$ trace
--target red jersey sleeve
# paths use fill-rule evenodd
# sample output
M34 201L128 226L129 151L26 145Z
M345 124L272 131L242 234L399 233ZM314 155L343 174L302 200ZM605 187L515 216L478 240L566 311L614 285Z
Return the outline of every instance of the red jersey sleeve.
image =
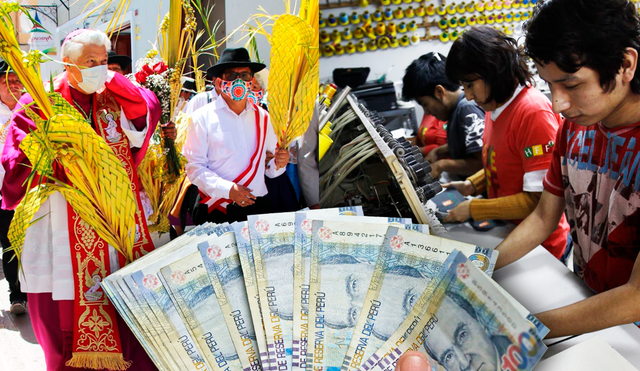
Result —
M562 156L566 151L566 137L567 123L566 119L561 125L558 131L555 143L553 150L551 164L547 173L543 181L544 189L553 194L559 197L564 197L564 191L565 187L562 180Z
M552 153L560 121L560 117L550 111L544 110L537 110L527 114L524 118L517 134L517 137L515 142L523 164L524 173L548 169L551 162Z

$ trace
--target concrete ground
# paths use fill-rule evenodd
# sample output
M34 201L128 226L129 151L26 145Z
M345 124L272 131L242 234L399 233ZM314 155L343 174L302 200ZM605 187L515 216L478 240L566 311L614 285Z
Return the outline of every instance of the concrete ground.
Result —
M46 370L43 352L34 335L28 313L24 315L16 316L9 313L10 304L9 300L8 283L5 278L0 263L0 370L5 371L42 371Z

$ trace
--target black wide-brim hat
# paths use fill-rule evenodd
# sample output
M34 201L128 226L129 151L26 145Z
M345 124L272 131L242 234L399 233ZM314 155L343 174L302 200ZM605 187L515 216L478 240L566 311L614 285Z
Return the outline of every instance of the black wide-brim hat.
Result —
M227 69L241 67L249 67L253 73L263 70L266 67L265 64L250 61L249 52L244 48L226 48L223 52L218 61L215 65L207 69L207 77L219 77Z
M108 55L108 64L110 64L114 63L120 65L123 70L126 70L131 64L132 60L129 56L123 55L118 55L114 52L109 50Z

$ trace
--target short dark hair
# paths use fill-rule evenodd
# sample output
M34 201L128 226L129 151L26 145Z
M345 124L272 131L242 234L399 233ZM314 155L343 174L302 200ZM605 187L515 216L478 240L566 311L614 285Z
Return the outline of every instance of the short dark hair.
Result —
M640 19L634 4L626 0L552 0L539 3L534 11L532 17L525 25L526 34L525 51L532 59L541 64L555 63L563 72L573 73L582 67L588 67L598 73L601 87L608 93L616 87L615 78L622 65L626 48L630 47L640 51ZM640 94L640 62L636 67L636 73L630 85L633 93Z
M447 291L445 298L449 298L457 305L471 316L474 320L478 321L478 318L474 308L468 300L460 295L456 293L451 291ZM424 347L427 352L431 358L439 362L440 364L440 361L430 348L427 346L427 342L424 340ZM423 331L423 336L424 334L424 328Z
M490 87L490 93L485 102L477 102L482 103L493 101L499 104L505 103L511 98L518 84L523 85L530 85L532 76L528 69L523 52L518 48L516 40L489 26L476 26L463 33L453 44L449 54L446 66L446 73L448 78L453 81L472 81L476 79L481 79Z
M420 97L427 96L434 97L435 89L437 85L441 85L446 89L453 92L458 90L460 86L457 82L453 82L447 78L445 71L446 57L438 53L432 52L421 56L415 60L407 67L403 81L402 96L405 101L415 100Z

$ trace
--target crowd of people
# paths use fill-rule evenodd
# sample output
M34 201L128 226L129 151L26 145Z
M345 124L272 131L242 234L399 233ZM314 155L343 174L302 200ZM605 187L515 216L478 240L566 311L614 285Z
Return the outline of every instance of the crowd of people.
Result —
M573 270L596 295L582 301L534 315L550 329L549 338L581 334L630 323L640 324L640 175L640 150L635 144L640 132L640 74L638 59L640 48L640 19L634 5L624 0L589 2L569 0L550 0L537 7L525 28L524 48L520 48L515 40L489 27L475 27L465 32L454 42L447 58L433 53L423 56L409 67L405 79L414 80L404 95L419 102L436 120L458 119L452 112L451 97L462 85L466 99L484 112L484 130L482 148L482 169L464 180L447 182L444 186L454 187L464 195L484 194L485 198L463 202L451 211L446 221L501 219L519 223L513 232L496 248L499 253L496 269L520 259L540 244L563 262L573 247ZM426 344L428 352L448 370L477 369L483 360L476 341L458 342L452 334L453 343ZM459 135L449 129L455 125L470 128L471 124L437 124L429 117L421 134L426 156L437 160L433 176L438 176L438 153L430 155L442 146L450 148L453 140L462 148L477 134L468 130ZM418 352L407 352L397 361L396 370L405 371L430 370L427 357ZM551 101L536 89L524 61L525 54L534 61L539 75L550 87ZM438 143L437 131L446 126L447 145ZM468 177L468 168L446 168L448 172ZM449 152L448 161L452 163L460 159ZM445 361L440 358L445 349L449 355ZM463 315L454 322L467 323ZM412 91L412 86L421 86L422 90Z
M209 91L197 93L192 79L185 78L179 108L191 116L182 153L186 159L184 188L176 200L178 220L172 228L172 237L179 236L188 226L211 222L220 223L246 220L247 215L298 210L304 207L318 208L317 131L317 117L310 124L309 134L287 145L279 144L268 114L267 75L264 64L251 61L245 48L228 48L222 52L216 63L206 70ZM19 315L29 312L35 335L45 354L48 370L68 369L83 351L79 337L82 311L97 307L105 336L113 336L121 366L134 362L137 369L154 369L152 362L110 303L94 294L95 286L106 276L126 264L122 256L82 222L77 213L59 192L54 192L41 205L27 230L20 258L20 271L13 251L5 250L3 255L4 273L10 285L11 314ZM53 79L54 90L76 109L113 150L126 169L137 203L134 251L140 256L155 249L143 204L142 189L136 170L144 157L160 118L160 103L154 93L138 85L123 75L131 67L131 58L111 52L111 40L101 31L83 29L72 32L65 38L61 50L65 72ZM7 235L14 211L28 191L25 182L31 171L29 160L20 144L32 130L37 130L32 113L41 113L8 63L0 64L0 122L2 126L2 208L0 212L0 242L5 249L11 245ZM94 258L106 256L87 282L77 282L78 271L87 268L78 266L74 251L90 251ZM176 124L170 122L160 128L162 137L176 139ZM66 181L64 170L53 166L56 181Z

